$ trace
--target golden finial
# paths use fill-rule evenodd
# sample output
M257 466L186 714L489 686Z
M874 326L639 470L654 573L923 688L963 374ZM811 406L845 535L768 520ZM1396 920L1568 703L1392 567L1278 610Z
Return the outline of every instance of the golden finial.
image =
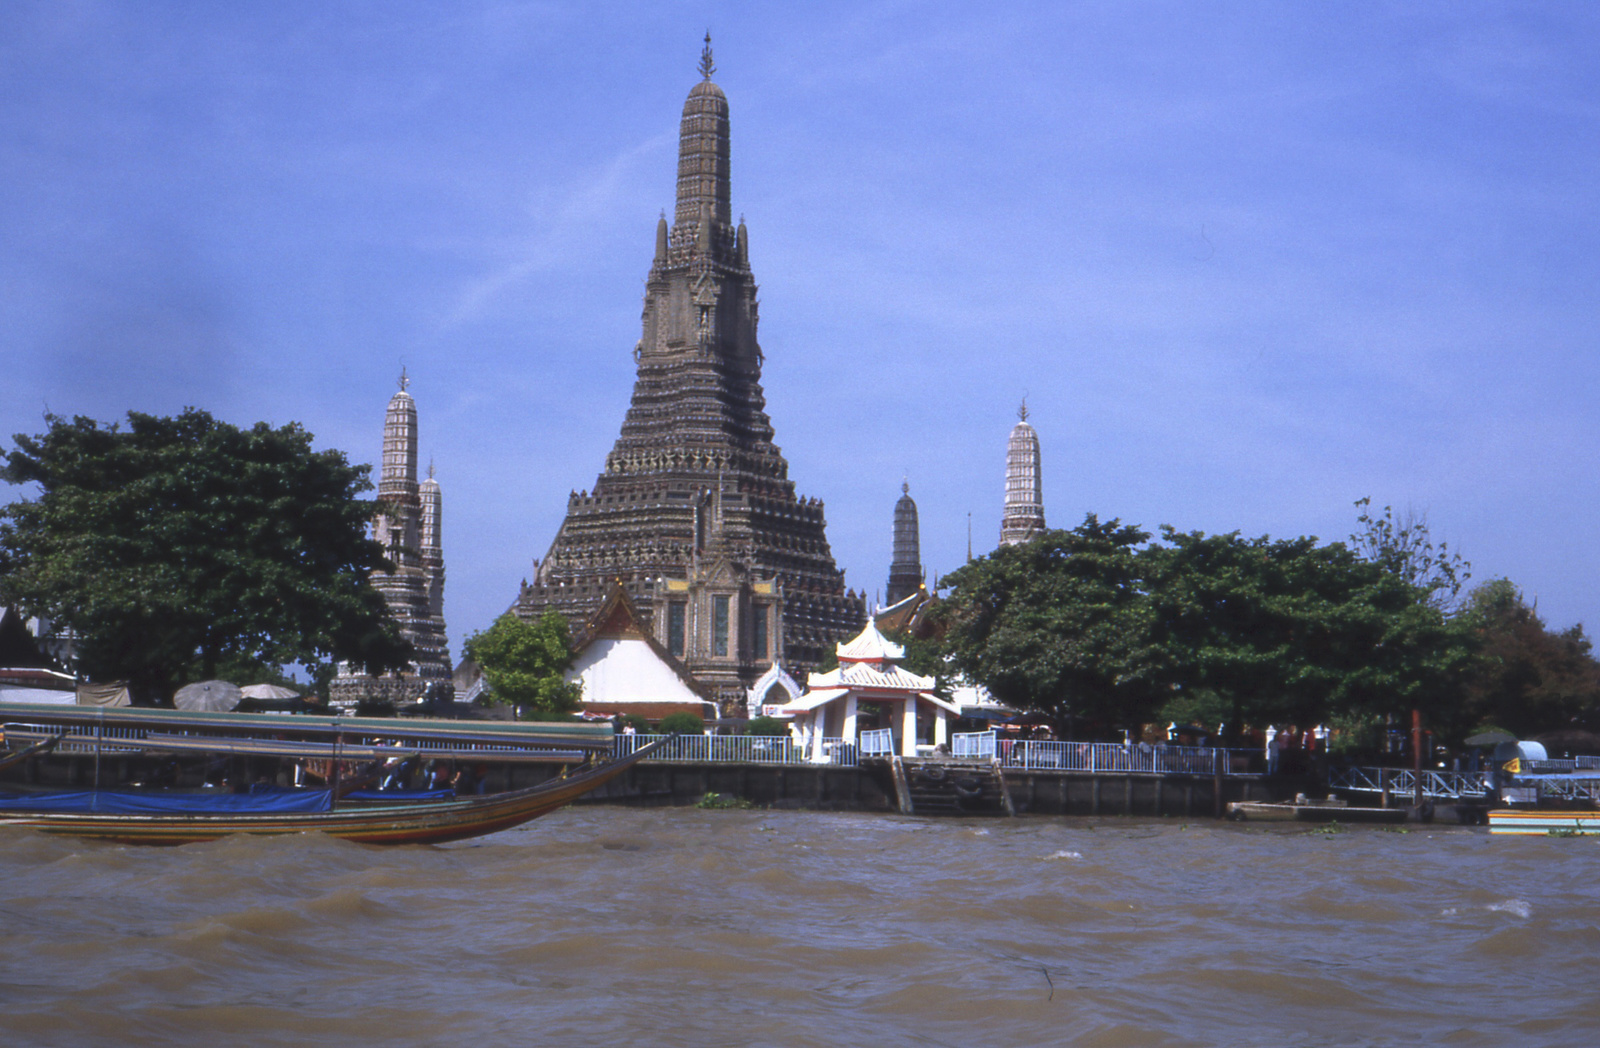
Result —
M708 28L704 40L704 45L699 65L699 70L705 80L710 80L712 74L717 71L713 61L710 34Z

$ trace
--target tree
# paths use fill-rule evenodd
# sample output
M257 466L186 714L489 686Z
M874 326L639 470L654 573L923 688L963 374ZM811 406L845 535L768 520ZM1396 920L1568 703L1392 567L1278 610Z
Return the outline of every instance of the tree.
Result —
M539 719L565 716L577 710L581 701L581 684L564 680L575 659L566 619L552 609L530 623L509 611L499 617L488 630L472 634L465 643L465 654L482 667L493 701L521 707L524 717Z
M1147 610L1142 598L1136 548L1150 537L1146 532L1113 519L1103 523L1091 513L1077 529L1047 531L1028 543L1006 546L962 566L940 581L951 591L935 612L953 668L985 687L1002 703L1045 713L1068 728L1081 719L1103 726L1135 727L1147 717L1157 700L1150 658Z
M685 735L704 735L705 727L703 718L697 714L686 711L676 711L666 715L659 723L659 731L664 734L678 733Z
M72 628L80 636L79 665L93 679L126 679L143 697L164 696L184 680L213 677L221 665L266 668L331 659L350 661L376 673L403 667L412 653L367 576L386 565L381 546L365 537L372 504L357 497L371 487L366 466L351 466L340 451L313 451L310 434L294 423L275 429L262 422L245 431L192 408L173 418L129 412L126 426L47 415L44 434L16 436L0 477L13 484L37 484L38 496L0 509L0 547L10 568L0 582L5 598Z
M1456 609L1461 591L1470 579L1470 563L1450 551L1447 542L1433 543L1426 515L1408 511L1398 519L1390 506L1384 505L1381 516L1372 516L1370 496L1355 502L1361 512L1357 519L1362 529L1350 536L1350 545L1364 559L1382 566L1409 584L1423 591L1429 604L1448 614Z
M1551 631L1513 583L1500 577L1473 589L1462 617L1481 643L1480 652L1467 681L1465 704L1457 726L1461 731L1491 725L1523 736L1576 726L1592 728L1600 708L1600 667L1592 653L1592 644L1580 624L1561 631Z
M1164 712L1199 714L1239 729L1245 723L1316 723L1337 715L1399 713L1416 706L1436 710L1449 701L1467 657L1465 639L1427 599L1427 592L1380 564L1363 559L1341 542L1323 545L1308 537L1286 540L1180 532L1164 526L1162 543L1141 552L1160 673L1172 689L1174 701Z

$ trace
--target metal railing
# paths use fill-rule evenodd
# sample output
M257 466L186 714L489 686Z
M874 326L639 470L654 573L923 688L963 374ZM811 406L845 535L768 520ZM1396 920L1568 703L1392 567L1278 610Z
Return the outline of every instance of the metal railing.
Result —
M998 754L1004 766L1033 770L1060 770L1082 772L1213 775L1230 773L1228 750L1218 748L1186 747L1147 743L1131 744L1023 740L1012 742L1002 739L998 745Z
M1382 794L1386 791L1397 797L1415 797L1417 779L1414 769L1346 766L1329 768L1329 789ZM1490 793L1489 772L1462 772L1425 769L1422 773L1422 792L1424 797L1437 799L1484 798Z
M644 760L708 763L755 763L793 765L815 764L812 753L787 736L743 736L679 735ZM839 766L856 766L858 748L844 739L823 738L823 763ZM646 734L619 734L614 739L614 756L621 757L669 736Z
M893 733L891 729L879 729L860 732L858 741L859 753L863 756L881 756L894 754L894 746Z
M996 754L996 731L990 731L978 733L954 733L951 738L953 756L959 758L993 758Z

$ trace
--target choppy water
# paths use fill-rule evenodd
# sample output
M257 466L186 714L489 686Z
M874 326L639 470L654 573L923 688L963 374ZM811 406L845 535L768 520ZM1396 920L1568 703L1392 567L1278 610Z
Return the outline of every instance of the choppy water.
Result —
M588 807L561 812L518 830L443 848L378 849L321 838L235 840L168 850L87 844L14 831L0 832L0 1040L10 1044L667 1045L1589 1045L1600 1041L1600 927L1596 839L1496 839L1463 829L1315 831L1129 820L929 820L884 816Z

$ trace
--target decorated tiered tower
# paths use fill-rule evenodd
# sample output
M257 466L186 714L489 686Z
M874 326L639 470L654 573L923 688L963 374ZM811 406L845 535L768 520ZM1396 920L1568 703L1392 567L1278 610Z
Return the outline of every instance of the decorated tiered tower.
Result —
M617 581L622 584L646 628L716 696L724 712L743 707L746 689L777 660L802 673L816 666L837 639L858 632L866 618L864 597L847 590L827 542L822 502L797 496L765 409L760 377L763 356L757 341L758 302L744 221L733 224L730 202L728 105L716 83L708 35L696 83L682 110L674 222L659 219L643 303L642 336L633 351L638 376L619 436L592 491L572 493L564 522L512 608L527 619L554 608L579 629Z
M1039 441L1036 431L1027 421L1027 408L1024 400L1019 410L1019 421L1011 432L1007 447L1005 500L1001 526L1000 545L1026 543L1046 529L1043 505Z
M902 484L902 496L896 503L893 521L893 551L886 592L886 605L892 606L909 596L918 592L925 580L920 557L920 546L918 512L915 501L909 496L909 482Z
M372 537L383 544L393 570L373 572L370 580L383 596L404 637L415 647L414 661L404 672L375 677L363 673L355 666L342 664L331 686L331 697L337 705L350 707L364 701L410 702L426 697L449 699L453 691L443 612L444 567L440 540L441 494L430 467L429 479L419 486L417 479L417 415L415 402L408 390L409 380L402 371L400 388L390 400L385 420L377 512L372 521Z

